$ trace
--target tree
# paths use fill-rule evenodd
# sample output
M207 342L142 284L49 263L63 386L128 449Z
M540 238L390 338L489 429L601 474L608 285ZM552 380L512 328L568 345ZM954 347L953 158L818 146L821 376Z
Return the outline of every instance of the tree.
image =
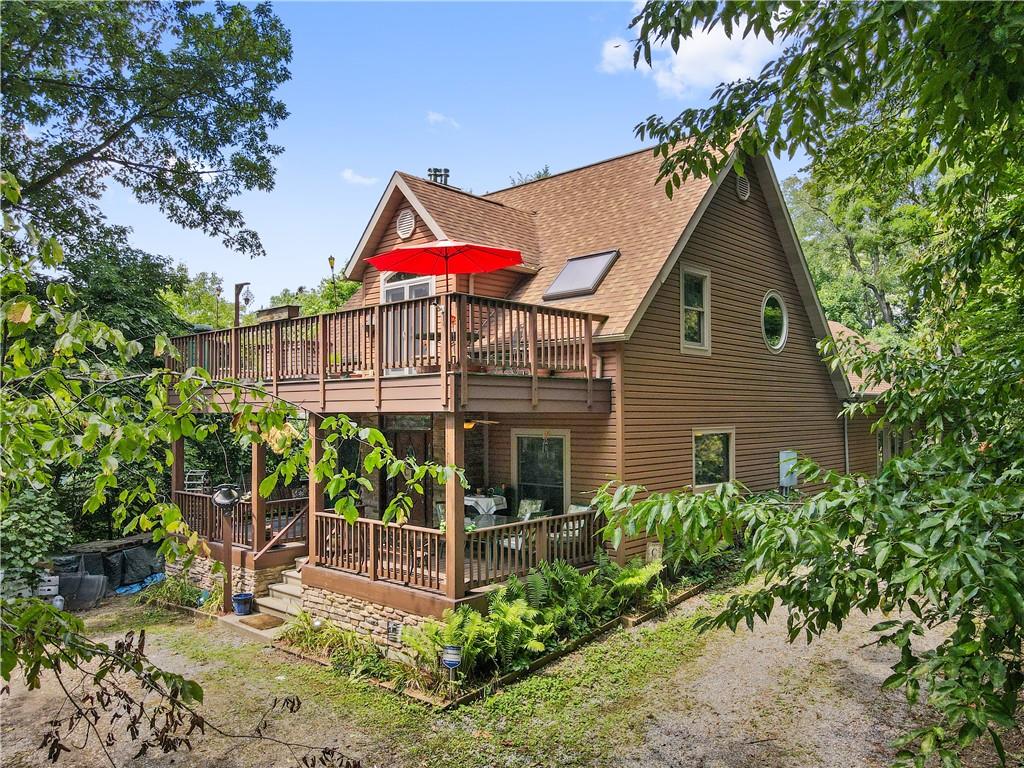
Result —
M378 429L362 428L343 415L324 418L323 460L309 468L310 438L300 436L291 425L300 416L294 408L253 385L214 378L200 368L140 370L139 362L175 353L164 334L157 334L150 348L76 309L73 289L65 282L53 281L42 298L28 290L36 272L57 270L64 252L56 238L42 237L29 222L5 211L0 251L0 334L3 344L0 372L0 526L4 536L4 576L0 607L0 674L6 682L19 670L30 687L38 687L41 674L52 674L67 694L68 713L55 715L43 743L53 760L69 748L69 733L94 734L104 750L120 725L139 746L139 757L152 747L167 751L189 748L192 730L207 725L196 708L202 702L202 689L193 681L158 668L144 657L144 638L130 634L113 648L85 637L81 620L36 599L10 599L12 589L33 579L37 557L58 538L45 504L31 496L54 486L67 466L90 479L82 507L89 514L109 503L120 532L149 531L165 559L190 561L201 545L176 505L166 501L166 480L173 458L170 443L185 436L201 443L225 427L231 440L244 447L258 441L271 447L279 460L256 492L268 497L279 482L288 482L307 470L323 483L337 513L354 522L360 494L378 469L401 484L402 490L384 512L384 519L405 520L424 482L465 482L460 470L396 456ZM340 465L337 446L348 440L365 444L367 454L357 472ZM292 751L297 763L310 753L318 765L353 765L331 748ZM0 191L18 211L19 189L10 173L0 173ZM199 415L205 412L228 415L221 425ZM125 718L105 718L101 734L101 713L117 711Z
M165 288L160 291L160 297L180 320L190 326L201 325L216 329L231 327L234 321L234 304L232 298L226 298L222 277L215 273L202 271L190 277L185 265L178 265L175 272L179 289Z
M526 174L519 172L514 176L509 176L510 186L517 186L534 181L550 177L552 175L549 164L545 164L541 169L532 173Z
M935 184L921 204L934 234L910 259L900 279L919 300L916 322L906 342L876 346L823 344L829 362L860 374L868 384L891 385L876 401L854 401L846 411L871 415L876 426L913 433L913 453L892 459L875 478L838 476L802 462L803 478L825 488L802 499L748 498L734 485L708 493L643 494L639 488L605 489L597 500L608 516L611 539L641 531L663 536L697 560L740 537L747 544L745 576L765 575L768 581L734 597L706 626L751 626L781 604L789 613L790 639L841 628L851 611L882 609L895 614L876 625L878 642L895 646L901 654L885 687L903 688L912 702L923 694L938 714L936 720L901 737L899 764L921 766L934 757L945 766L959 766L961 749L986 736L1005 764L1000 732L1018 726L1024 666L1024 521L1024 348L1019 291L1024 273L1024 120L1020 108L1024 84L1024 9L1013 3L818 4L649 2L632 23L640 29L634 61L647 60L661 44L677 49L689 36L720 25L728 37L757 33L782 44L781 53L754 78L719 85L708 107L688 109L668 121L654 114L636 127L639 137L656 139L666 194L671 195L688 176L714 176L736 151L740 172L749 154L808 152L813 178L871 180L905 179L912 185ZM932 626L947 630L946 639L934 649L915 646L915 638ZM881 196L869 220L891 216Z
M156 205L171 221L221 238L227 246L252 255L264 253L259 239L229 202L242 191L272 189L274 173L272 161L283 149L269 142L269 134L288 113L273 93L289 78L290 36L267 3L251 6L217 3L210 9L195 3L35 3L13 0L4 7L4 32L0 42L3 141L0 157L3 167L23 182L20 202L1 201L5 210L15 207L30 214L37 226L59 238L71 252L83 257L93 244L123 245L125 229L107 225L96 204L111 179L131 191L141 203Z
M352 295L359 289L359 283L344 279L336 280L330 277L326 277L321 280L316 288L306 288L300 285L296 290L286 289L271 297L269 306L279 306L289 304L300 305L300 315L307 316L316 315L341 309Z
M923 249L932 234L930 213L925 206L929 184L909 184L906 179L863 179L849 180L829 178L823 165L815 165L813 177L793 177L783 182L785 196L827 316L861 331L868 331L880 325L893 326L906 330L913 324L917 301L903 281L903 271Z

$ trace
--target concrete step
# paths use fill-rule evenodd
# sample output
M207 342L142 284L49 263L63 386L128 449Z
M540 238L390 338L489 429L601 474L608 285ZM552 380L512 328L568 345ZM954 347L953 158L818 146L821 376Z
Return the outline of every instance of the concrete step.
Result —
M276 616L287 621L297 615L298 610L292 608L290 604L284 600L271 596L259 597L255 599L258 612Z
M288 584L292 585L301 586L302 580L301 573L297 568L292 570L284 571L282 574L284 584Z
M308 556L300 556L295 559L295 570L300 571L305 563L308 561Z
M301 609L302 605L302 589L300 585L278 583L269 585L268 590L270 596L282 601L288 605L290 610L296 615Z

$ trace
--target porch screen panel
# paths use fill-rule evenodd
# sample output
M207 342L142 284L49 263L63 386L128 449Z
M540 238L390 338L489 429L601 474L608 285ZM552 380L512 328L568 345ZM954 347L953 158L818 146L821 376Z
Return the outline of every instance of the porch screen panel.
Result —
M551 510L551 514L559 515L565 513L565 440L563 436L516 435L517 486L518 499L543 499L543 510Z

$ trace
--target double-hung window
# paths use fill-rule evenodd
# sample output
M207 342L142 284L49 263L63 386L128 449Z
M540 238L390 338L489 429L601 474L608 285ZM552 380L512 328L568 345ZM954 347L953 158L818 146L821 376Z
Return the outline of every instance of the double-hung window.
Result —
M681 352L709 355L711 348L710 337L710 275L707 271L686 265L682 265L681 270Z

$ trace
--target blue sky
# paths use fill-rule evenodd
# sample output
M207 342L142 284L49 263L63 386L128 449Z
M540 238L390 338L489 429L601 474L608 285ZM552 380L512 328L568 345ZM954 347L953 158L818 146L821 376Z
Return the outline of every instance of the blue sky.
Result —
M185 263L191 272L215 271L229 284L248 280L260 306L282 288L315 285L328 271L327 256L334 253L340 266L347 261L393 170L423 175L431 165L451 168L451 183L481 193L507 186L511 174L532 172L548 164L554 173L638 149L632 127L651 113L674 114L684 106L703 103L720 80L755 74L773 50L764 40L730 41L716 34L685 43L678 56L659 53L653 70L633 71L628 23L634 12L630 3L391 3L285 2L275 8L293 35L292 80L278 91L291 113L272 138L286 149L278 161L274 191L248 194L237 200L250 225L260 233L268 255L255 260L227 250L216 239L169 224L155 208L139 205L124 190L112 186L101 203L111 221L132 226L135 245ZM780 178L794 172L800 164L776 161Z

